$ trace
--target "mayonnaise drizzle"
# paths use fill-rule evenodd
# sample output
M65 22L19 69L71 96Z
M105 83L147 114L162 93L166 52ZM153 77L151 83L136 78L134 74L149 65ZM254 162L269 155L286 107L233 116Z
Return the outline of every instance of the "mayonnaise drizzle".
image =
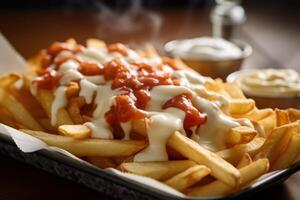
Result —
M151 113L150 120L149 129L147 130L149 145L144 150L139 153L135 155L134 160L135 162L156 161L168 161L168 155L166 151L166 145L169 137L176 131L183 131L183 121L185 116L184 112L176 108L169 108L161 112L155 113Z
M51 124L52 126L56 126L57 124L57 111L58 113L59 109L64 108L67 104L68 103L66 95L67 87L63 86L61 86L57 88L54 93L54 100L52 104L51 111Z

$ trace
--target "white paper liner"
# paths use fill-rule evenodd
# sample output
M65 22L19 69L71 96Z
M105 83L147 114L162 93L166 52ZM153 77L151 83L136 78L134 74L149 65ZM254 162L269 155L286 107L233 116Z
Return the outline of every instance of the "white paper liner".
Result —
M44 149L54 152L58 152L67 156L71 159L75 159L78 160L84 164L89 165L87 162L82 160L70 153L64 150L57 147L49 146L42 141L36 138L25 133L5 125L0 123L0 134L6 135L12 138L15 143L20 150L26 153L29 153ZM11 72L22 72L26 71L27 64L23 57L18 54L17 52L10 44L0 32L0 47L1 51L0 56L0 75ZM132 174L122 172L112 168L105 169L121 178L133 180L140 183L168 193L177 197L185 198L187 196L180 192L160 182L150 178ZM262 176L265 178L273 173L269 173Z

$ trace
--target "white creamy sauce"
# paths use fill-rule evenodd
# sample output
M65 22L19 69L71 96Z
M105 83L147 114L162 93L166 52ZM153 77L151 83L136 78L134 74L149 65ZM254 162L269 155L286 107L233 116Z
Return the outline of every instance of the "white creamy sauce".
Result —
M24 84L24 80L21 78L14 83L14 87L19 90L22 89L22 88Z
M91 129L92 131L91 137L93 138L108 139L113 139L112 129L106 121L104 117L102 118L97 118L91 121L92 122L87 122L83 125L85 125Z
M82 79L80 82L80 91L79 96L84 97L87 104L91 104L94 96L95 91L96 93L97 88L98 87L94 84L85 79Z
M231 128L236 127L241 125L233 119L224 114L216 105L209 101L205 99L198 96L194 96L193 101L193 105L198 109L203 112L207 114L207 119L206 123L200 126L196 132L197 133L192 135L192 139L196 141L204 147L214 152L221 150L226 148L225 143L225 135Z
M168 51L169 51L175 56L187 59L203 60L216 61L232 59L239 59L242 55L242 51L239 47L232 43L226 40L220 38L204 37L198 37L200 38L195 38L182 40L178 40L168 44L166 47Z
M80 82L80 86L81 88L79 96L81 96L85 98L86 103L92 103L92 101L95 94L95 98L94 102L97 106L94 112L93 113L93 120L94 121L85 123L92 131L92 137L97 138L112 139L113 137L112 130L110 126L107 122L105 118L105 114L110 108L113 105L115 96L118 94L118 90L112 90L110 84L104 85L100 85L98 86L90 82L83 78Z
M105 84L106 83L105 79L103 75L95 75L91 76L85 76L84 78L88 81L93 83L97 85Z
M198 74L198 73L191 70L178 70L173 73L173 77L180 79L183 84L188 87L194 84L201 85L205 84L207 81L211 81L211 78L202 76Z
M63 86L61 86L57 88L54 93L54 97L55 97L51 107L51 124L52 126L56 126L57 122L57 111L58 113L59 109L64 108L67 104L68 103L66 95L67 87Z
M59 68L58 73L61 74L62 74L70 70L77 70L79 66L79 63L77 61L73 60L69 60L67 61L62 64L61 65Z
M90 47L88 48L86 48L82 53L78 54L79 57L85 60L88 60L96 62L103 64L104 64L112 59L113 57L107 53L108 52L104 50L106 49L102 49Z
M166 145L169 137L176 131L183 131L183 121L185 116L184 112L176 108L169 108L157 113L151 113L150 120L149 129L147 129L149 144L144 150L135 155L134 160L135 162L158 161L168 161L168 155L166 151Z
M30 91L33 96L36 96L38 91L37 84L31 84L30 87Z
M64 74L64 76L60 79L60 83L61 85L65 85L71 82L71 81L78 80L82 79L84 76L79 72L75 70L71 69L67 70Z

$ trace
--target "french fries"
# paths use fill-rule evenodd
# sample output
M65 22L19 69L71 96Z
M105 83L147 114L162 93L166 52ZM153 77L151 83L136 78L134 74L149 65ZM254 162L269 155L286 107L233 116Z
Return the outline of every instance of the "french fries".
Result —
M250 142L246 144L242 144L236 145L230 148L217 152L217 155L221 157L227 161L234 165L238 163L241 160L245 153L247 153L251 156L253 156L257 154L262 146L263 146L265 142L265 138L260 137L256 137Z
M165 185L166 184L170 186L179 191L183 191L201 180L203 178L209 174L210 173L210 169L202 165L196 165L184 171L165 181Z
M236 167L238 169L240 169L252 163L252 159L250 155L247 153L246 153L239 162Z
M158 52L150 45L139 51L128 51L128 47L119 43L107 46L103 40L91 39L86 41L87 51L72 38L62 44L56 43L29 61L31 71L24 75L10 74L0 77L0 122L24 132L43 141L50 146L54 146L63 149L100 168L114 168L124 172L153 178L187 195L194 196L213 196L230 194L245 188L265 173L286 168L299 160L300 156L300 110L294 109L283 110L277 109L258 109L252 99L247 99L236 83L225 83L220 79L207 79L200 87L196 87L202 80L178 58L159 58ZM153 97L151 94L156 86L167 86L178 87L188 93L164 92ZM162 154L165 158L155 159L155 153L151 154L151 159L140 163L138 153L149 152L153 149L158 150L165 150ZM172 118L168 123L155 125L155 138L150 138L153 122L153 118L157 113L164 114L158 119ZM216 148L207 148L201 141L202 133L221 139L214 144ZM171 71L176 70L186 70L191 73L180 74L170 78ZM193 119L192 110L188 110L189 105L197 110L197 114L206 114ZM147 63L139 63L148 59L152 62L162 62L156 68ZM194 105L198 97L206 100L199 108ZM161 98L165 100L158 107L149 105ZM166 125L180 122L180 126L173 128ZM208 120L214 120L210 128L205 127ZM211 110L221 111L216 115L208 115ZM136 62L129 60L138 56L143 57ZM193 137L197 132L200 143ZM103 134L112 134L105 140ZM109 63L106 54L113 58ZM130 59L124 59L128 54L132 54ZM60 71L61 65L70 60ZM184 76L183 83L177 76ZM179 117L178 110L186 117ZM58 89L63 89L62 93L57 94ZM166 134L162 140L159 134ZM171 95L169 99L164 99L166 95ZM219 130L222 134L214 136ZM159 142L151 147L153 141ZM68 73L68 80L63 76ZM208 131L201 132L203 127ZM164 146L158 146L161 141ZM213 131L213 126L218 127ZM168 76L164 77L166 71Z
M122 163L119 168L123 171L144 176L150 177L157 180L163 181L170 178L175 175L191 167L196 165L197 164L193 162L188 160L182 160L178 161L168 161L148 162L142 162Z
M298 155L300 155L300 137L299 133L293 135L289 143L283 153L277 159L272 167L272 171L273 171L286 168L287 167L292 164L296 160Z
M50 91L44 90L38 90L37 93L36 97L38 101L44 109L48 117L51 119L51 107L54 100L54 96L53 95ZM68 113L64 108L60 108L57 113L57 120L56 124L57 126L64 125L68 125L73 124L73 122ZM35 130L37 129L32 129Z
M251 99L231 99L229 105L229 113L232 115L239 115L244 114L249 112L255 108L255 102Z
M277 158L283 151L287 146L289 142L293 135L294 134L300 130L300 127L298 122L294 122L294 123L284 125L280 127L274 129L271 134L267 137L265 142L256 156L255 154L254 160L261 158L268 158L271 165L272 167L272 165Z
M41 126L39 124L33 117L20 102L15 99L14 97L4 90L5 89L0 88L0 105L4 107L12 114L16 121L24 126L34 130L43 130Z
M287 124L291 121L289 119L289 115L288 111L285 110L275 109L276 121L276 126L279 127L283 125Z
M51 146L55 146L66 150L75 155L79 157L88 156L112 157L121 156L130 156L144 148L146 144L144 141L140 141L128 140L127 141L99 139L92 139L78 140L71 137L58 135L49 134L44 132L28 130L24 129L22 131L39 139Z
M193 161L199 164L204 164L209 167L211 171L211 175L221 180L225 183L234 187L238 184L240 176L240 172L229 163L224 160L216 154L207 150L192 140L184 136L178 132L176 132L168 139L168 145L169 145L184 156Z
M230 129L226 138L226 141L229 146L233 146L237 144L243 144L248 143L257 135L257 131L249 127L243 126L239 126L241 127L235 127Z
M69 136L76 139L82 139L89 138L91 134L91 130L86 126L82 125L62 125L58 127L58 130L62 135Z
M241 179L239 184L239 188L241 188L253 181L260 176L268 171L269 167L269 163L267 159L260 159L240 169ZM222 181L217 180L213 182L203 186L192 188L188 193L188 195L193 196L214 196L225 195L233 192L237 190L236 188L231 187L228 185L223 183Z

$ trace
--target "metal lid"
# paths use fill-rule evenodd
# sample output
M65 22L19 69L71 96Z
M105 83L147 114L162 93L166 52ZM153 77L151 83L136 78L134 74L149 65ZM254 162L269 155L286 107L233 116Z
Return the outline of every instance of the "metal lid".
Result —
M218 4L212 11L210 16L212 23L219 23L227 25L239 25L245 22L246 18L245 12L242 6L238 5L235 3L226 1L226 3Z

